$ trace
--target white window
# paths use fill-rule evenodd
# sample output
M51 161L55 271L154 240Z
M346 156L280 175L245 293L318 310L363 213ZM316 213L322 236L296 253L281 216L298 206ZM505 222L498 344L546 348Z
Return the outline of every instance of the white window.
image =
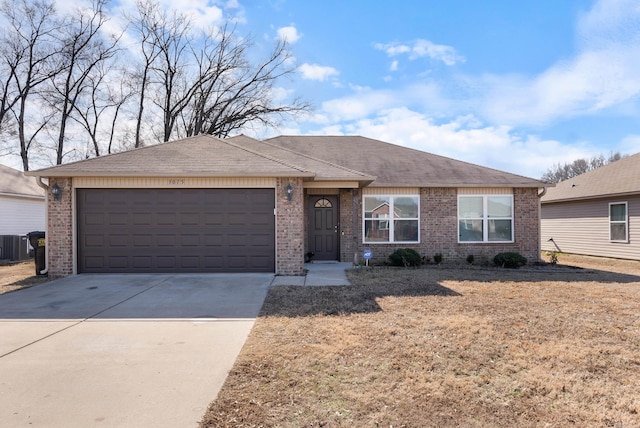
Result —
M363 239L365 243L419 243L419 196L392 196L372 196L363 196Z
M627 202L619 202L617 203L609 203L609 210L610 236L610 241L617 242L628 242L628 227Z
M458 226L459 242L514 242L513 229L513 195L462 195L458 197Z

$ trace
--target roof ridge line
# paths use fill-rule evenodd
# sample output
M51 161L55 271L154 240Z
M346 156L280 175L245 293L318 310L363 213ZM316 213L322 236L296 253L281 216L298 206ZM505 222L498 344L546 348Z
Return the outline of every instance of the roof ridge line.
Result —
M335 167L342 170L360 175L363 177L371 178L375 178L374 176L340 165L334 163L323 159L317 158L313 156L303 153L284 147L268 142L265 140L257 140L263 143L298 155L319 162Z
M288 167L295 169L301 172L315 174L313 172L303 168L286 162L282 160L256 151L236 144L231 142L226 139L220 139L225 143L234 147L264 158L281 164ZM260 142L260 139L255 141ZM250 136L246 138L251 138Z

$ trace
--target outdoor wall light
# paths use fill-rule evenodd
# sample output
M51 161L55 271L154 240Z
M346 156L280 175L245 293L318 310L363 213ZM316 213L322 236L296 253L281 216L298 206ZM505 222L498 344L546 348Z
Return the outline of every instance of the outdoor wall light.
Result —
M51 188L51 193L55 201L60 201L62 197L62 189L57 185L59 184L55 183L54 184Z
M287 200L290 201L292 200L293 194L293 188L290 182L286 187L286 192Z

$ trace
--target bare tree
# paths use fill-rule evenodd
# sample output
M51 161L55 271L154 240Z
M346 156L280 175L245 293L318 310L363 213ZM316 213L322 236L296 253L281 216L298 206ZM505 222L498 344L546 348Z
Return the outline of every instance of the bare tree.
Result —
M89 92L97 80L92 80L92 72L98 75L104 70L100 67L117 53L117 36L107 42L101 32L107 20L104 10L105 5L108 0L93 0L92 9L78 10L76 14L68 17L62 30L60 62L62 71L54 76L52 80L52 90L47 97L50 104L58 113L58 134L56 148L56 164L61 164L63 160L67 127L75 108L84 92Z
M4 0L0 6L0 11L7 22L2 42L2 62L6 78L3 83L4 91L2 109L3 121L10 110L14 119L24 171L29 170L29 154L38 135L48 124L52 117L41 114L29 117L29 111L38 110L34 97L40 92L42 85L59 71L54 64L59 51L54 37L60 30L53 0L21 0L15 1Z
M192 102L192 108L184 119L187 135L208 134L223 137L252 123L259 123L265 126L275 126L283 116L306 112L311 108L309 104L297 98L288 103L276 104L273 98L273 85L279 80L292 74L295 70L285 41L278 41L270 55L257 64L252 64L247 58L247 53L253 45L250 38L236 39L226 25L213 40L218 42L203 49L203 56L199 58L200 72L197 84L198 90Z
M160 54L160 48L155 39L155 32L157 27L161 25L160 20L161 13L158 4L150 0L140 0L136 3L137 7L137 15L133 16L127 16L133 30L139 38L140 48L143 60L136 75L138 82L138 99L136 119L136 127L134 141L134 147L137 148L142 145L142 126L144 118L145 104L147 101L147 91L150 84L150 76L153 65Z
M106 153L111 153L119 114L122 108L134 94L123 70L119 75L115 75L112 69L104 64L99 64L92 74L88 76L86 83L86 92L81 100L74 104L75 114L70 117L80 124L89 136L91 142L94 156L99 156L103 153L104 145L100 142L107 135ZM109 128L105 131L103 123L110 118ZM116 79L108 80L112 73Z
M542 175L541 180L550 183L558 183L598 168L626 157L628 155L623 155L619 152L611 152L608 158L605 158L604 155L595 156L589 159L579 158L570 163L556 164L551 167Z
M215 31L207 33L196 31L187 17L177 14L169 14L148 1L139 4L138 17L131 22L140 36L144 63L140 72L141 82L140 104L138 111L138 127L140 128L146 88L153 87L155 96L151 98L162 117L163 125L160 140L167 141L173 137L190 136L204 133L224 137L251 124L274 125L284 116L309 111L311 105L298 99L280 105L274 101L273 88L276 82L295 73L295 68L285 41L278 41L267 59L253 64L249 59L249 51L253 46L251 38L235 37L235 29L227 23ZM136 146L139 145L140 131L136 135Z

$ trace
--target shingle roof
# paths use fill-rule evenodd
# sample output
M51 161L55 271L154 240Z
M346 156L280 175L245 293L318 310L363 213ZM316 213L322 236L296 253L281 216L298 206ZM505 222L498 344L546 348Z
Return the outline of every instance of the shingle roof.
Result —
M26 177L23 172L0 164L0 194L44 198L46 191L37 185L35 177Z
M168 177L176 176L197 177L300 177L312 179L370 182L374 177L320 160L273 146L244 136L223 140L207 135L201 135L188 138L48 168L27 173L31 175L58 177L91 176L96 177L140 177L145 176Z
M267 142L257 140L241 135L240 136L232 137L227 140L232 142L237 145L249 149L256 150L263 154L280 159L286 159L299 167L316 172L315 179L325 181L338 181L347 179L370 183L377 177L347 168L320 158L318 158Z
M377 177L371 186L376 187L543 187L547 185L541 181L424 152L360 136L278 136L264 141L319 158L352 169L369 173Z
M606 165L557 184L554 188L549 189L545 196L540 199L542 203L556 202L568 200L589 199L601 197L635 194L640 194L640 153L639 153Z
M242 135L223 140L207 135L202 135L31 172L27 174L54 177L90 176L127 177L147 176L168 177L175 176L198 177L302 177L307 180L326 181L356 181L362 185L371 185L377 187L542 187L546 185L540 181L372 139L356 136L282 136L260 141Z

